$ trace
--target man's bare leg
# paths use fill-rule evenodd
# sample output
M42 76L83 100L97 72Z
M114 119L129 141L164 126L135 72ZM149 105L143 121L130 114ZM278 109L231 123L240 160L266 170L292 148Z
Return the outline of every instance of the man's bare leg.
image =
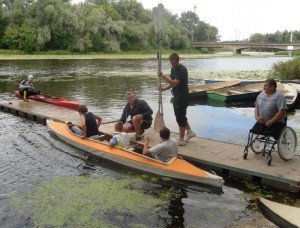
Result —
M185 131L187 127L186 126L184 127L179 127L179 137L182 139L184 139Z
M191 128L188 122L187 121L186 130L189 131L191 130Z
M128 132L132 132L133 131L133 127L129 122L125 122L123 125L123 131Z
M136 135L140 136L141 134L141 125L143 120L138 118L136 118L134 117L132 121L134 129L135 129Z
M185 141L187 142L192 138L196 136L196 133L192 131L192 130L188 122L187 123L186 127L187 133L185 137Z

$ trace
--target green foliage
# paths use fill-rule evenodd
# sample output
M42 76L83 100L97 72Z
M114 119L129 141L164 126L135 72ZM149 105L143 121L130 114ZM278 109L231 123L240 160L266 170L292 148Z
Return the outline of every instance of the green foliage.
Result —
M184 12L181 14L180 23L183 25L189 30L187 31L195 31L196 28L200 22L199 18L195 13L191 11L186 11L188 12Z
M36 38L36 33L35 29L26 24L24 24L20 27L17 25L13 25L7 28L6 33L5 31L4 40L5 44L11 49L17 49L22 50L28 53L32 52L35 48Z
M274 54L276 55L282 55L287 56L288 55L288 51L279 51ZM300 54L300 50L295 50L297 51L293 51L293 56L299 56Z
M206 23L202 21L201 22L199 18L194 12L188 11L187 12L183 12L181 15L180 22L189 32L191 37L193 34L193 41L217 41L220 39L218 34L218 30L217 28Z
M17 50L2 49L0 49L0 55L22 55L25 53L23 51Z
M299 79L300 71L300 58L297 58L286 62L282 62L275 64L274 65L270 74L270 76L283 80L290 80Z
M83 53L92 52L105 52L136 51L156 49L157 40L155 32L153 28L153 11L145 9L141 3L136 0L88 0L79 4L73 4L68 0L41 0L37 1L29 0L1 0L0 13L0 48L4 48L24 50L25 52L55 50L64 50ZM213 41L218 40L218 31L215 27L200 21L197 15L189 11L182 14L181 18L165 9L165 21L163 31L163 47L167 49L180 50L188 49L192 48L191 39L191 30L194 30L194 41Z
M269 189L263 188L251 182L245 181L244 180L245 189L245 193L239 196L243 200L247 200L249 203L248 208L252 210L258 210L257 198L260 196L271 200L279 201L280 203L289 204L294 200L292 199L296 197L292 194L288 192L284 192L274 191Z
M120 1L114 3L114 6L115 8L121 16L122 19L126 21L133 21L146 24L151 22L152 21L151 12L143 8L143 5L135 0L118 0Z
M251 43L252 42L260 42L279 43L289 43L290 41L291 36L291 32L286 30L282 31L278 31L274 33L269 33L265 34L257 33L251 35L249 39ZM300 42L300 31L293 31L293 42Z
M125 24L124 31L121 42L121 48L124 50L140 50L147 47L147 40L149 31L148 30L147 26L137 22L129 21ZM133 49L131 48L134 47Z
M30 226L37 227L130 227L128 217L133 218L150 228L154 218L160 217L167 222L169 218L165 211L168 206L170 200L175 198L180 197L180 192L170 190L162 191L160 190L159 194L155 194L151 195L147 189L147 183L139 179L133 179L129 180L123 179L100 178L94 177L77 177L65 179L57 179L53 181L36 187L30 192L19 198L17 198L11 203L17 213L17 217L21 219L30 217ZM120 195L120 188L122 192Z
M4 36L4 32L8 24L8 19L7 15L6 15L4 10L1 7L0 10L0 47L2 47L4 43L3 36Z

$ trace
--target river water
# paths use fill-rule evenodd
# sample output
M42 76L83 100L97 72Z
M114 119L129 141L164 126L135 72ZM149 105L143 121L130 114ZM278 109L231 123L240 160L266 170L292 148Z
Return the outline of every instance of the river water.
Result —
M1 134L0 155L1 159L0 168L0 224L7 227L34 226L64 226L155 227L224 227L247 215L249 203L248 190L239 184L227 181L221 193L211 189L171 184L168 180L159 179L102 161L91 159L79 150L70 146L59 140L44 126L6 113L0 113ZM33 74L35 87L45 92L75 100L87 105L90 110L108 119L118 119L125 104L124 95L125 91L133 91L138 97L147 101L156 113L158 96L157 92L156 61L152 60L28 60L26 61L0 61L0 99L10 99L19 82L28 74ZM197 136L229 142L244 144L247 137L247 132L254 122L252 107L237 108L221 105L203 104L188 107L188 116L190 124L196 132ZM289 60L285 57L250 58L182 59L190 72L190 84L201 83L206 76L211 78L246 77L243 73L233 75L233 71L253 73L255 78L258 71L268 71L275 62ZM166 125L173 131L178 131L170 101L171 96L169 92L164 92L163 101ZM297 111L289 115L289 124L300 134L300 113ZM165 60L162 67L167 74L169 70L169 64Z

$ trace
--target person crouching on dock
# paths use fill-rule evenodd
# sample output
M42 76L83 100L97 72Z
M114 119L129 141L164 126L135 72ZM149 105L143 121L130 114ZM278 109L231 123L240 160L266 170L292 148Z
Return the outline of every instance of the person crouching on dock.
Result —
M141 136L145 130L146 129L150 128L152 123L152 116L153 112L152 110L146 101L139 99L135 98L135 96L133 92L126 92L125 96L127 103L124 109L121 117L120 120L123 124L123 127L124 131L129 132L136 132L135 139L137 141L141 140Z

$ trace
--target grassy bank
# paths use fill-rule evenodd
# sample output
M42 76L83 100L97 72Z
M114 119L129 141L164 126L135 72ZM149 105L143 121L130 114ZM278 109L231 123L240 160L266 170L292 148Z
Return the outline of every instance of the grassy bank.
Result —
M66 51L57 51L37 52L30 54L26 54L20 51L10 50L0 50L0 60L24 60L47 59L75 59L73 60L80 59L156 59L156 53L153 49L146 53L140 52L133 52L111 53L86 53L82 54L74 53ZM208 58L216 56L224 56L226 55L210 54L204 54L198 51L187 51L181 52L183 51L178 51L178 52L182 58ZM163 53L162 58L166 59L170 54L175 51L169 50L164 50Z
M288 56L288 51L279 51L275 53L275 55L282 56ZM293 56L300 56L300 50L296 50L298 51L293 51Z
M81 54L77 53L73 53L69 51L53 51L39 52L35 52L31 54L27 54L21 51L17 50L6 50L0 49L0 60L26 60L49 59L75 59L73 60L80 59L156 59L156 49L146 50L143 52L134 52L108 53L85 53ZM192 49L186 50L167 50L163 50L162 58L167 59L170 54L174 52L179 53L181 58L188 59L208 58L221 57L232 57L232 52L218 52L214 53L203 51L196 50ZM237 57L244 57L250 55L240 55Z
M63 51L59 50L55 51L43 51L35 52L28 54L18 50L8 50L0 49L0 60L25 60L62 59L77 60L84 59L88 60L95 59L156 59L157 54L155 49L149 49L142 51L130 51L118 53L97 53L93 52L85 53L75 53L68 51ZM259 57L274 56L274 53L270 53L266 52L262 53L254 52L246 52L240 55L233 55L231 51L208 52L207 50L197 50L193 49L177 50L164 49L162 57L163 59L167 59L170 54L175 52L179 54L181 58L186 59L193 59L222 58L233 57L237 58L252 57L258 58Z

